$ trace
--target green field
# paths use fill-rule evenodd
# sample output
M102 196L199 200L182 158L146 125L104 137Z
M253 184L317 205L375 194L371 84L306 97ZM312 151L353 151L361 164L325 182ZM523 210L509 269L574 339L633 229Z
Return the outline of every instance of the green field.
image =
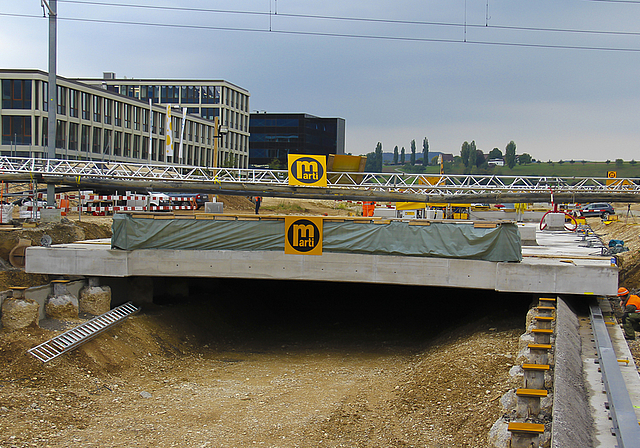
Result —
M616 166L616 162L586 162L576 161L573 163L566 161L562 163L555 162L551 163L543 162L524 165L516 165L512 170L506 166L502 167L493 167L486 169L479 169L474 167L471 174L481 174L510 176L514 175L519 176L595 177L606 178L609 171L615 171L618 178L640 178L640 163L631 164L629 161L625 161L621 166ZM464 167L445 164L445 174L464 174ZM399 165L384 165L384 172L403 171L414 172L409 166L405 169ZM440 167L428 166L425 172L437 174ZM413 167L419 169L422 167Z

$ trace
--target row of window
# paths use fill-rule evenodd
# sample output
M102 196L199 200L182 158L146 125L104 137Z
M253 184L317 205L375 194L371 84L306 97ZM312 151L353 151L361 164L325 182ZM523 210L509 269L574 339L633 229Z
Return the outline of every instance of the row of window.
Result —
M221 104L222 92L224 91L225 104L233 108L239 109L243 111L248 111L248 96L234 90L226 88L222 89L221 86L196 86L192 85L188 86L162 85L160 86L154 85L108 85L107 90L122 94L122 95L147 101L151 99L152 103L175 104Z

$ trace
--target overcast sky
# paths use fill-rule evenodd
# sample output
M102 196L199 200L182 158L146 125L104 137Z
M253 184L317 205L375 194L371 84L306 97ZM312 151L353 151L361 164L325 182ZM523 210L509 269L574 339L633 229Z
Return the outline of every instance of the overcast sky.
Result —
M324 117L340 117L346 120L346 152L358 155L373 151L380 141L385 152L392 152L395 145L410 151L410 141L415 138L419 152L426 136L432 151L459 154L462 142L475 140L478 148L487 152L496 146L503 151L509 141L516 141L518 153L526 152L541 160L574 160L639 159L640 125L640 0L365 0L336 1L264 0L229 1L203 0L58 0L58 75L66 77L101 77L104 71L116 72L117 77L203 79L223 79L249 90L251 111L302 112ZM0 68L48 69L48 27L39 0L0 0ZM150 9L133 5L172 8Z

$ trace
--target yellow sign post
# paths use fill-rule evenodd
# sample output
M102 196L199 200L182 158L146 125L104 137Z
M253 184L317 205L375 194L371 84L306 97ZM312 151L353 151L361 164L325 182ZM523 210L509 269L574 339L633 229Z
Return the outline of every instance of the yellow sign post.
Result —
M285 254L310 255L322 255L323 218L317 217L304 217L295 216L291 217L285 217Z
M293 155L289 154L288 159L289 185L327 187L326 162L326 156L310 155Z

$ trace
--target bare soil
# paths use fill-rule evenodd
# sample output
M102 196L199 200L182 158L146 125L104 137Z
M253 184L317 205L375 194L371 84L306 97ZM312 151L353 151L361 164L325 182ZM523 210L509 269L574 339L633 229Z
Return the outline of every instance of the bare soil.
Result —
M366 322L357 315L371 300L356 299L353 310L317 311L314 317L291 301L284 307L272 302L268 311L247 312L247 305L261 309L260 299L242 298L234 305L213 301L148 307L121 325L74 351L44 365L25 353L27 349L57 332L36 328L0 335L0 348L5 362L0 367L0 446L79 447L129 446L230 447L264 446L269 447L485 447L488 430L502 413L498 398L511 387L508 369L513 365L523 313L493 320L489 316L465 325L463 320L444 325L440 314L415 321L403 309L400 318L389 318L389 310L382 308L366 315ZM426 313L421 300L400 300L400 304ZM225 289L225 299L230 299L231 289ZM335 300L329 306L341 308Z
M275 282L220 281L212 289L216 295L191 298L190 302L145 306L141 313L76 350L43 365L25 351L60 332L38 327L14 332L0 331L0 447L134 447L311 447L486 447L489 428L503 413L499 397L520 383L508 374L514 364L530 297L489 295L475 291L315 284L310 288ZM356 205L265 198L259 213L348 215L359 213ZM107 237L97 230L109 225L109 217L84 217L76 226L92 237ZM245 197L228 197L223 199L225 212L254 213L254 204ZM615 224L600 228L594 220L593 229L604 238L614 237ZM632 252L624 275L636 279ZM42 323L48 328L60 327L60 323ZM56 242L70 233L66 231L54 237ZM80 320L62 325L75 326Z

